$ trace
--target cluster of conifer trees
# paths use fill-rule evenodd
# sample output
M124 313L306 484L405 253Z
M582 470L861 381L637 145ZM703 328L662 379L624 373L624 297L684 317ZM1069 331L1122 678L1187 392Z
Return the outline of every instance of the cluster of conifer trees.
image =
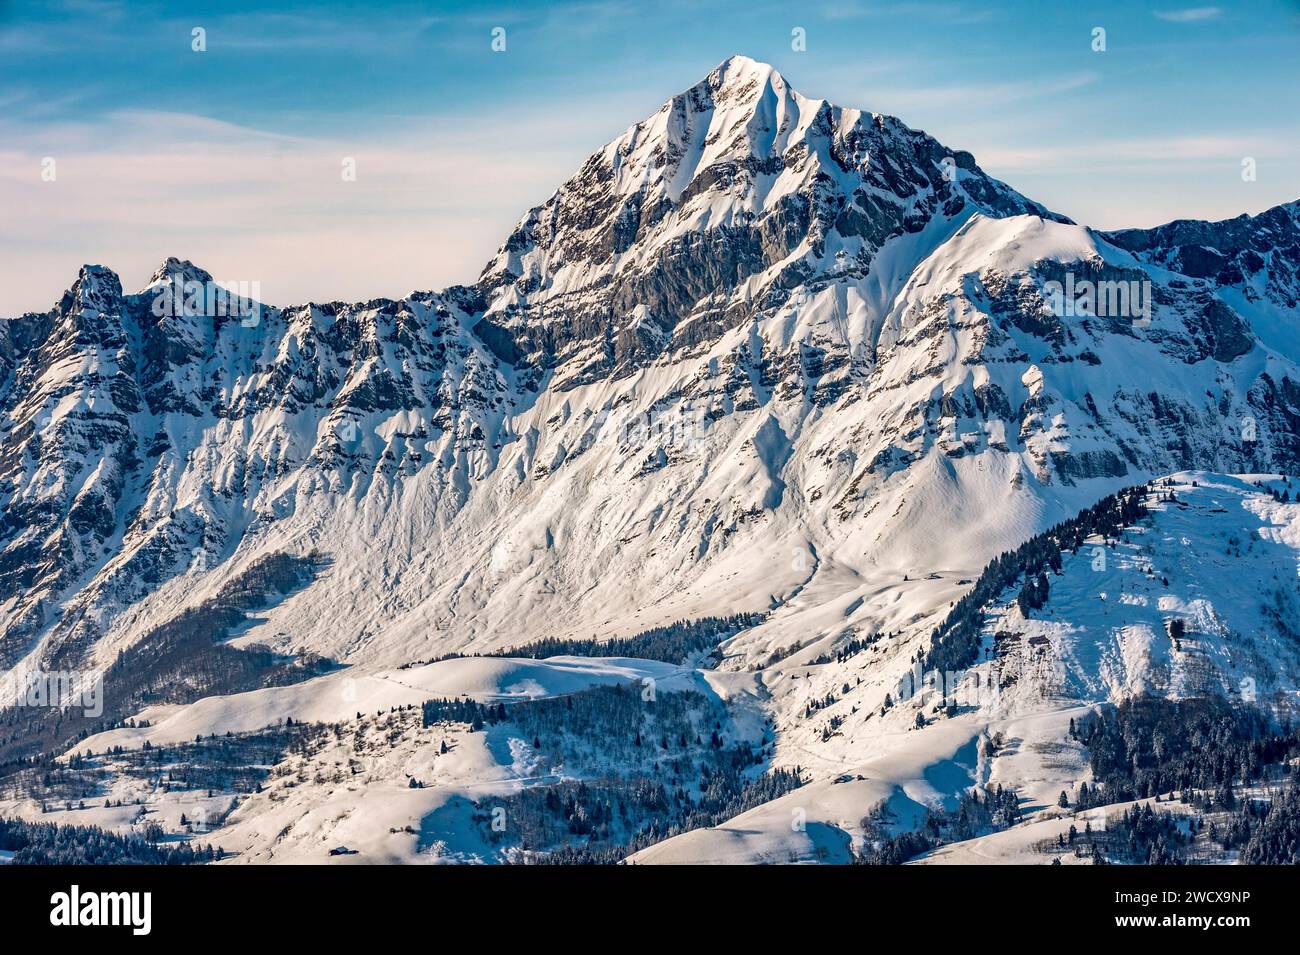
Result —
M103 713L89 718L81 708L15 706L0 711L0 774L39 754L65 750L84 738L118 726L126 717L154 703L188 703L207 695L227 694L301 681L329 670L331 663L314 656L289 658L262 647L233 647L222 641L247 622L248 613L259 610L309 582L329 562L323 556L278 553L266 556L224 585L212 600L183 612L156 627L118 656L103 677ZM50 669L77 669L81 659L53 660Z
M549 850L524 853L516 861L526 864L617 864L629 855L663 840L695 829L716 826L750 809L779 797L799 787L802 783L798 770L777 769L751 780L735 772L715 771L709 776L705 792L698 801L677 793L659 792L656 784L643 779L622 781L613 792L629 786L633 792L647 786L656 798L640 803L642 818L628 817L629 824L638 826L631 836L622 841L602 842L600 838L572 839L566 843L552 846ZM621 818L619 809L606 811L605 819ZM537 795L535 790L524 790L525 794ZM608 803L612 807L625 805L621 803Z
M1247 864L1276 865L1300 865L1300 780L1293 774L1286 787L1275 793L1268 802L1252 800L1236 814L1233 821L1238 823L1237 839L1243 829L1248 833L1241 841L1240 862Z
M1300 752L1300 731L1288 722L1277 723L1266 709L1213 697L1173 700L1156 697L1140 697L1124 702L1073 727L1073 735L1087 746L1095 785L1079 791L1078 806L1084 808L1185 790L1229 791L1233 785L1260 780L1265 768Z
M47 760L20 768L6 777L0 777L0 798L31 798L51 810L102 802L105 784L113 774L144 780L161 790L249 793L259 791L273 767L290 753L307 752L315 738L338 730L336 726L289 721L284 725L248 733L212 735L182 743L155 746L147 741L138 750L116 746L102 754L75 753L65 761ZM112 772L105 766L106 760L113 763Z
M884 806L861 821L866 837L864 847L855 857L854 864L873 865L898 865L946 843L961 841L1013 826L1023 818L1017 791L999 785L991 788L977 788L961 793L955 806L949 809L933 809L928 812L924 823L919 829L886 836L884 826L891 818Z
M1105 837L1107 861L1122 861L1139 864L1160 865L1177 864L1183 860L1185 848L1192 839L1193 833L1184 829L1178 816L1171 812L1155 809L1149 802L1123 811L1118 818L1108 818ZM1194 817L1189 823L1195 829L1199 823Z
M468 723L472 729L507 723L511 736L531 742L541 772L553 764L586 778L529 787L516 794L493 798L478 805L478 817L487 839L516 851L517 862L615 863L631 853L677 833L715 824L797 787L798 770L758 774L767 746L727 739L728 715L722 702L695 691L656 692L637 682L594 687L568 695L506 703L481 703L471 700L431 700L422 705L425 726L446 720Z
M1041 606L1048 593L1046 570L1060 572L1062 565L1062 551L1077 552L1091 535L1115 536L1148 514L1145 498L1150 490L1149 484L1126 489L1105 498L1071 518L1034 537L1013 551L1004 552L987 565L970 592L957 602L944 621L933 631L930 646L924 660L925 669L956 673L977 663L987 605L1018 581L1024 581L1018 598L1024 611Z
M1240 862L1251 864L1300 864L1300 783L1292 763L1300 752L1300 732L1285 715L1280 719L1264 707L1212 697L1177 700L1137 697L1071 728L1072 735L1088 745L1094 784L1080 786L1076 809L1173 794L1196 811L1192 815L1168 813L1146 804L1108 820L1107 833L1086 838L1096 859L1151 864L1169 864L1187 860L1199 834L1208 835L1208 845L1239 853Z
M107 832L97 827L67 826L0 818L0 851L13 852L11 864L52 865L178 865L207 863L221 859L221 850L185 843L169 846L160 845L161 831L141 835L119 835Z
M405 666L403 668L467 656L542 659L558 656L597 657L627 657L679 664L698 653L708 650L741 631L761 623L765 615L758 613L741 613L732 615L703 617L693 620L683 620L643 631L627 638L599 640L592 638L565 639L548 637L517 647L485 653L464 655L455 653Z

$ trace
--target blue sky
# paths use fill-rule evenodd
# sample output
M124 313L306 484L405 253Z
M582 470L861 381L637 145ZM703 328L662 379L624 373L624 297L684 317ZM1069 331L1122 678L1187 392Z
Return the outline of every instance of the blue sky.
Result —
M523 211L541 201L595 149L737 51L773 63L803 94L896 115L955 149L969 149L986 169L1032 197L1081 222L1108 228L1255 213L1300 194L1300 1L1101 3L836 0L795 4L714 0L338 4L319 12L309 5L130 3L102 0L18 3L0 1L0 315L50 306L85 261L110 265L135 289L168 254L191 258L222 279L259 281L268 302L368 298L472 280ZM356 159L356 182L341 181L342 158ZM506 52L491 51L493 27L505 28ZM1242 182L1242 158L1256 160L1256 181ZM791 30L806 30L806 51L792 50ZM1093 28L1106 29L1106 51L1093 51ZM195 27L206 30L206 52L191 49ZM47 157L54 159L54 181L41 178Z

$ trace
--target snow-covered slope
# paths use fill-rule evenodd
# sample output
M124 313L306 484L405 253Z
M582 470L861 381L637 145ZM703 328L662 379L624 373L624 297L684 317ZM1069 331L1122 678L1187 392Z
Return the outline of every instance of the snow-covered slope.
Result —
M268 688L227 696L208 696L188 705L159 705L136 714L144 726L111 730L78 743L77 750L101 751L108 748L177 743L220 732L248 732L288 721L331 722L345 721L359 712L373 712L419 704L428 699L466 697L481 701L507 701L558 696L599 685L653 680L659 689L691 684L693 677L682 668L654 661L630 659L553 657L541 661L504 658L460 658L368 676L352 676L347 670L290 686Z
M1282 502L1296 490L1280 475L1229 476L1190 471L1160 481L1149 498L1151 515L1113 538L1092 537L1075 553L1064 553L1061 574L1049 574L1050 594L1042 607L1021 612L1012 587L982 608L984 634L978 663L949 677L946 697L928 678L909 682L914 652L925 640L883 641L840 662L778 666L765 672L779 726L796 721L791 711L810 702L832 700L814 711L816 728L835 727L830 734L779 733L775 764L807 768L814 782L713 829L690 832L641 851L630 860L639 863L846 861L849 846L861 844L863 818L884 805L900 830L915 826L925 808L951 805L956 794L973 785L1015 788L1028 815L1020 827L937 852L934 862L1050 862L1029 846L1104 813L1068 818L1056 808L1057 795L1092 781L1085 750L1067 731L1096 708L1144 694L1176 699L1208 695L1290 707L1300 704L1300 652L1295 607L1300 598L1300 503Z
M540 637L619 638L674 620L758 610L766 619L727 642L718 678L757 681L779 719L779 745L808 751L803 767L826 777L871 755L867 737L850 758L818 748L824 720L805 712L802 667L855 637L889 633L862 674L832 663L816 678L832 688L852 678L883 687L988 559L1121 486L1182 469L1300 472L1300 370L1294 345L1294 206L1248 220L1103 235L1064 220L983 173L972 158L888 117L803 97L770 67L737 56L590 157L576 175L522 219L474 286L363 302L256 308L250 317L174 307L176 283L212 280L194 264L168 259L146 289L130 294L108 268L88 265L50 311L0 323L0 666L106 671L126 648L141 654L199 612L217 613L235 588L249 617L220 635L224 647L328 658L360 684L446 653L518 647ZM1062 308L1059 285L1123 283L1150 309ZM172 680L150 673L155 700L186 704L231 692L220 678ZM310 580L250 595L247 585L276 554L312 561ZM1193 246L1241 263L1244 271L1210 270ZM0 708L13 701L14 683L0 681Z

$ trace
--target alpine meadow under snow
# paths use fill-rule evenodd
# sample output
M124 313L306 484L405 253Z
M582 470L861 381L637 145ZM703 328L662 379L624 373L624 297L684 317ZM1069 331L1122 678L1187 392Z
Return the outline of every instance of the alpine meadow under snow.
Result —
M88 264L52 309L0 322L0 811L0 859L131 859L188 841L197 862L918 862L1265 861L1281 842L1269 827L1294 808L1292 712L1300 682L1300 372L1300 201L1251 217L1101 233L1056 215L900 120L801 96L771 67L737 55L601 149L514 229L473 285L366 302L210 309L187 293L213 281L199 266L168 258L147 288L128 293L110 268ZM34 678L70 673L78 689L103 684L97 707L29 705ZM1197 776L1210 726L1242 762ZM1168 765L1172 726L1197 723L1180 776ZM124 838L61 836L28 823L101 828ZM1156 743L1113 760L1115 735ZM1272 818L1239 813L1249 798L1275 805Z

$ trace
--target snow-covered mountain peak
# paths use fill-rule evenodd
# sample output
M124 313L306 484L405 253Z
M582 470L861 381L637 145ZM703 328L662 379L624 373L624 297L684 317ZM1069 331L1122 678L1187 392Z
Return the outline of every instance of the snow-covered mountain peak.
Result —
M736 107L748 105L752 110L764 99L773 95L783 95L787 92L802 99L797 92L791 90L783 75L771 65L741 54L734 54L723 61L697 84L680 96L708 97L713 103L726 102Z
M545 368L579 358L578 378L627 374L668 353L714 341L723 331L782 306L794 292L859 281L871 271L878 255L891 243L899 250L891 274L915 262L974 213L997 217L1026 214L1061 219L981 171L969 154L947 148L896 119L803 97L771 66L735 56L588 158L578 173L526 216L484 270L478 286L486 304L483 331L502 357Z
M651 154L667 142L670 152L663 156L665 169L674 175L668 185L669 194L676 200L691 185L693 173L707 169L728 157L737 161L780 155L789 142L789 135L815 115L819 104L795 92L772 66L739 55L729 58L696 85L666 102L647 127L652 134ZM624 156L636 150L633 142L615 141ZM673 166L673 150L690 163Z
M65 295L63 301L70 306L71 310L82 311L90 310L105 313L112 311L122 294L122 287L119 277L112 269L96 264L85 264L79 271L78 277Z
M734 84L746 85L752 82L768 83L774 86L785 86L785 79L772 65L738 53L730 56L721 62L709 75L705 82L717 88Z
M213 281L212 275L188 260L182 260L175 257L168 257L156 270L142 292L147 292L163 284L194 282L205 284Z

